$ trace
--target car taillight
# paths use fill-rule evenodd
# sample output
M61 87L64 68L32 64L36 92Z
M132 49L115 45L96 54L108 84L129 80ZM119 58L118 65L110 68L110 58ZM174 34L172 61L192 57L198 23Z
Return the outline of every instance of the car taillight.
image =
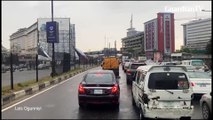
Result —
M84 94L85 92L85 90L83 86L82 85L81 83L79 86L78 92L79 91L80 94Z
M191 86L194 87L195 85L195 83L191 82Z
M130 75L131 75L131 71L129 70L127 70L127 74Z
M119 90L118 85L116 84L112 87L111 92L114 94L119 92Z

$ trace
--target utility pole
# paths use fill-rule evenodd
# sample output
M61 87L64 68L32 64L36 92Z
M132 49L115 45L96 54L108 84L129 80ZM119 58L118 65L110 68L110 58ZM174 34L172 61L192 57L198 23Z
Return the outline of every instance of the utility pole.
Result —
M54 48L54 41L52 44L52 72L51 76L54 77L55 73L55 54L54 50L55 46ZM52 23L54 21L53 16L53 0L51 0L51 11L52 19Z
M13 58L12 49L14 49L14 43L12 47L11 45L10 58L10 66L11 80L11 90L15 89L14 88L13 83Z
M36 54L36 82L38 82L38 50L39 50L39 30L37 29L37 54ZM37 25L38 25L38 22ZM38 21L38 20L37 20ZM38 28L38 27L37 27Z

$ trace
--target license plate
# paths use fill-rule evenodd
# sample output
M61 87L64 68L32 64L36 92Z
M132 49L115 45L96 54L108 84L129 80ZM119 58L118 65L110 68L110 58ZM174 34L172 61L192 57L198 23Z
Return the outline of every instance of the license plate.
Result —
M207 83L197 83L197 85L199 85L201 87L206 87Z
M103 90L94 90L94 94L103 94Z
M174 102L165 102L164 105L164 107L170 107L168 108L173 107L174 107Z
M201 84L200 87L206 87L206 85L205 84Z

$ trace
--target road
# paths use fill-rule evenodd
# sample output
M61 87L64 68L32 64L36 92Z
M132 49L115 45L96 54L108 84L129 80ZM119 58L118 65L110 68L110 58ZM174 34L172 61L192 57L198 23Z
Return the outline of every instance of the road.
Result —
M126 85L125 77L126 77L121 68L120 69L120 80L119 78L121 92L120 95L120 105L119 109L116 109L111 106L102 105L100 106L89 106L85 109L80 109L78 105L78 101L77 94L78 86L85 72L77 75L73 77L68 80L54 86L50 88L46 91L40 94L32 96L32 98L21 103L13 106L10 108L2 112L2 118L5 119L137 119L139 118L138 114L136 110L132 105L131 100L131 87ZM201 112L199 106L199 101L194 101L195 110L192 119L201 119ZM94 69L101 69L99 67Z
M26 70L22 71L16 70L17 71L13 72L14 84L17 83L24 82L24 81L36 79L36 70ZM2 78L1 80L2 86L10 85L11 79L10 74L11 76L10 71L5 72L7 73L2 73ZM42 70L38 70L38 79L41 79L42 77L46 77L50 75L51 71L51 69L44 69Z

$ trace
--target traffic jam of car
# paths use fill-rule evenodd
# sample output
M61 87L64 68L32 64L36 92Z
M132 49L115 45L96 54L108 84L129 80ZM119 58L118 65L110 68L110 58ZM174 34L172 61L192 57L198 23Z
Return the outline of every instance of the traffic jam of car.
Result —
M132 100L132 104L138 111L140 119L150 118L155 119L191 119L194 109L193 103L192 101L196 95L200 97L199 101L202 112L203 119L211 119L212 114L211 99L211 75L209 71L205 69L201 66L191 64L187 66L186 62L190 62L191 61L175 62L167 62L155 63L151 61L136 61L132 59L127 59L120 62L115 62L115 58L111 57L104 61L101 66L103 70L90 71L84 76L82 81L79 85L78 92L78 101L80 108L84 108L88 104L110 104L117 108L119 107L120 90L118 78L115 75L115 71L119 68L119 64L121 64L122 68L126 75L126 85L131 86Z

